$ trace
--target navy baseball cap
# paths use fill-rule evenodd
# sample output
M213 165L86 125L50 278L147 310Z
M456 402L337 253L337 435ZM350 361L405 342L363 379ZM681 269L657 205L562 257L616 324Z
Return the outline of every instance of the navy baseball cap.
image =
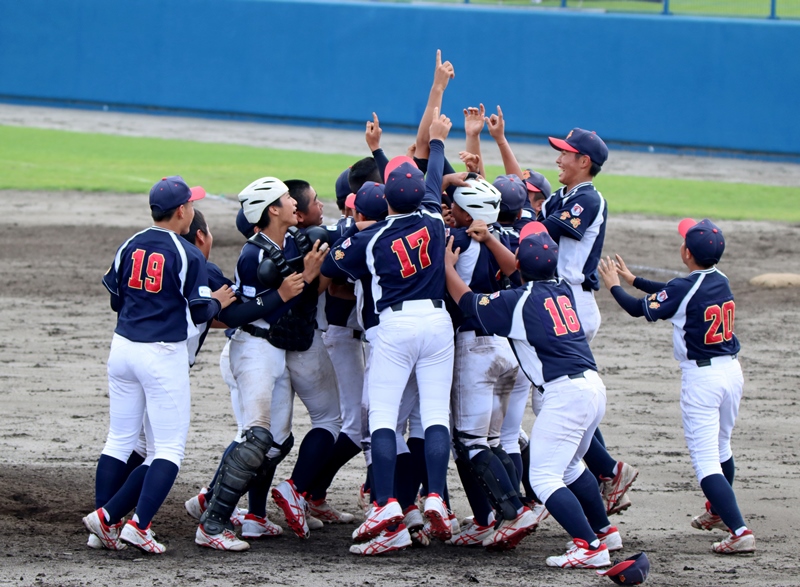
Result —
M596 571L598 575L608 577L615 583L619 585L640 585L645 581L649 573L650 567L649 560L644 552L641 552L621 562L616 562L611 568L601 571Z
M697 222L690 218L685 218L679 224L678 231L680 235L684 237L686 245L697 263L704 266L711 266L718 263L724 251L725 245L724 239L721 229L708 219Z
M543 280L552 279L556 273L558 258L558 246L553 240L542 223L535 221L526 224L520 232L520 241L517 255L522 271L535 280Z
M494 187L497 188L501 195L500 212L517 212L522 209L528 198L526 187L522 180L515 174L501 175L497 177L493 183Z
M254 235L254 231L253 230L256 225L249 222L246 217L244 213L244 209L240 208L238 212L237 211L236 223L237 230L246 238L248 239Z
M545 198L549 198L552 192L551 185L545 176L531 169L527 169L523 171L522 181L523 180L526 187L529 192L539 192L543 194Z
M374 182L365 182L355 195L352 196L352 200L348 196L348 203L359 213L370 220L384 220L388 214L388 206L384 194L386 185Z
M608 149L606 145L598 135L593 131L588 131L578 128L574 128L565 139L560 139L553 137L548 138L551 145L554 149L561 151L566 151L589 156L592 161L601 167L605 163L608 157Z
M402 161L398 166L392 166L393 159L386 168L385 198L389 206L398 213L407 213L415 211L419 206L425 194L425 179L423 173L412 162Z
M335 184L335 192L337 205L340 209L344 208L346 199L351 192L349 184L349 177L350 169L348 166L338 177Z
M163 212L174 209L188 202L198 200L204 198L206 194L205 189L199 186L190 188L186 183L181 176L172 176L163 178L151 188L149 199L150 209L157 208Z

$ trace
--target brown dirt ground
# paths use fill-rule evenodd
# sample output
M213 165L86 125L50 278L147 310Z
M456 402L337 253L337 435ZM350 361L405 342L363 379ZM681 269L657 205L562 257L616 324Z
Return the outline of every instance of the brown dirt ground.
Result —
M0 320L0 526L1 585L74 585L259 584L367 586L390 585L611 585L591 572L549 569L544 557L561 552L568 536L550 519L514 552L499 555L435 545L377 559L361 559L347 553L352 526L327 527L304 542L289 535L255 544L247 554L223 554L194 546L194 526L182 503L210 479L220 454L235 432L228 394L216 364L224 336L212 333L192 372L193 412L186 459L174 489L153 523L168 553L152 558L130 550L118 553L89 551L80 518L92 509L94 466L108 429L105 362L115 319L100 281L119 243L148 223L146 196L0 191ZM757 536L759 550L754 556L726 558L710 554L710 543L723 535L692 530L688 522L702 510L704 501L690 464L682 434L678 401L680 372L672 357L670 324L649 325L623 315L605 290L597 295L604 321L593 347L610 397L603 428L612 453L641 470L631 495L635 506L614 520L626 541L623 557L645 550L653 563L649 584L670 587L712 585L800 585L794 541L800 523L797 389L799 384L797 311L800 288L761 290L747 283L757 273L798 271L800 225L720 221L729 245L720 267L730 277L737 301L736 331L743 344L741 358L746 378L745 395L733 441L738 466L737 495L744 514ZM606 252L622 254L644 276L665 280L681 270L675 219L611 215ZM231 275L242 238L233 228L234 202L210 198L200 204L216 237L212 259ZM357 456L337 477L330 493L333 503L355 513L355 490L363 475L363 461ZM464 494L451 467L450 485L458 515L469 514ZM297 436L302 436L309 424L303 408L297 405ZM291 455L278 471L278 477L290 473ZM273 507L270 517L285 525ZM524 425L529 429L534 417L529 412Z

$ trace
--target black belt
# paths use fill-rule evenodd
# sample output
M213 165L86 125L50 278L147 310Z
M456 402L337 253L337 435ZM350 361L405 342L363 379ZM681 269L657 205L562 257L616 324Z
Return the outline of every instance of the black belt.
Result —
M258 337L263 339L267 339L268 337L269 330L251 325L250 323L245 325L241 326L241 330L253 336Z
M432 299L434 300L429 300L435 308L443 308L444 304L443 300L439 299ZM402 311L404 302L399 302L390 306L390 309L396 312L398 311Z
M358 340L362 340L363 331L354 329L352 334L353 338Z
M566 376L570 379L576 380L575 379L585 378L585 372L579 372L581 373L570 374ZM537 386L536 389L541 393L545 392L544 391L544 387L543 385L541 386Z
M712 365L712 359L710 358L706 358L708 359L703 359L695 361L698 367L707 367ZM735 355L731 355L732 359L736 359L738 355L734 354Z

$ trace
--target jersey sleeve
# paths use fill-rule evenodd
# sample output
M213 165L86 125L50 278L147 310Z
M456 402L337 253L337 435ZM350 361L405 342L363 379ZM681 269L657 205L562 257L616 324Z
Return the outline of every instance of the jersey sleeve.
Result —
M551 236L556 240L556 236L565 236L580 241L600 211L600 198L592 196L588 195L578 195L569 201L562 207L547 216L543 222Z
M430 140L430 151L425 180L425 195L422 201L422 206L428 210L435 213L441 214L442 192L442 184L444 164L444 143L439 140Z
M207 261L208 281L209 286L212 292L217 290L225 285L232 286L234 285L232 280L228 279L222 272L220 268L215 264Z
M459 302L459 307L466 318L472 317L477 318L485 332L502 336L508 336L511 331L514 311L519 297L515 290L484 294L466 293Z
M692 284L690 281L684 278L670 280L660 291L652 293L642 299L643 309L644 315L648 321L654 322L658 320L666 320L671 318L678 310L684 298L691 288Z
M369 273L366 261L366 248L371 231L362 231L353 236L346 238L336 245L325 259L321 268L321 274L329 278L348 277L354 281Z

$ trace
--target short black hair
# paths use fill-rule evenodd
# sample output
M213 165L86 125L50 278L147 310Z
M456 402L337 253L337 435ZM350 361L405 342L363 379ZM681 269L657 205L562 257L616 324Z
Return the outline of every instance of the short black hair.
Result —
M188 233L181 236L192 244L196 245L196 234L198 230L204 235L208 235L208 225L201 211L195 209L194 213L194 217L189 229Z
M306 214L308 211L310 200L308 196L308 192L311 186L308 181L293 179L291 180L287 180L283 183L288 187L290 196L296 201L297 207L296 205L297 211Z
M524 269L520 268L519 271L522 278L525 282L542 281L552 280L555 276L555 270L553 274L547 277L535 276L525 271Z
M505 225L510 225L514 223L517 219L518 213L519 215L519 210L513 211L506 211L500 210L498 214L498 223Z
M376 161L373 157L366 157L354 163L350 169L348 180L350 187L352 193L357 193L366 181L373 181L379 183L383 183Z
M151 217L155 222L170 221L174 215L178 207L163 211L159 208L155 207L151 207Z
M265 207L259 220L256 225L259 229L263 230L269 226L270 222L269 208L272 206L282 207L282 197L276 200L272 203Z
M590 176L593 177L597 176L601 172L602 166L597 164L590 159L591 166L589 172ZM574 153L576 158L583 156L589 156L581 153Z

